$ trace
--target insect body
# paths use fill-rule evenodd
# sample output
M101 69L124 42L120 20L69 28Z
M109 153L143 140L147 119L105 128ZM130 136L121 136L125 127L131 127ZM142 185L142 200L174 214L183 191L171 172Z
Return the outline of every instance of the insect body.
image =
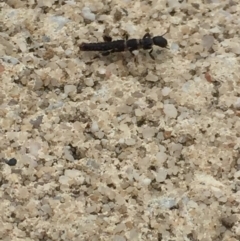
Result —
M150 50L149 54L152 59L154 59L154 58L152 54L153 49L152 46L155 45L160 46L158 47L166 48L168 44L167 40L163 37L165 35L152 37L149 33L146 33L143 37L142 39L132 39L120 40L112 41L112 38L108 36L104 36L104 41L106 42L94 43L82 43L80 46L80 50L85 51L101 51L104 56L108 55L111 53L116 52L120 52L128 50L133 54L132 52L135 50L140 49Z

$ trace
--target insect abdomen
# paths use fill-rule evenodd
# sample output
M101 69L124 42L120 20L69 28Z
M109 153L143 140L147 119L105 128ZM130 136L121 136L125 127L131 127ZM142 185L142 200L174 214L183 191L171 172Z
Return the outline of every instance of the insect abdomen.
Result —
M127 40L127 46L128 50L133 51L138 49L139 47L139 40L137 39L129 39L131 40Z
M85 51L106 51L113 50L124 51L125 49L125 41L123 40L118 40L116 41L109 42L91 43L82 43L80 46L80 50Z

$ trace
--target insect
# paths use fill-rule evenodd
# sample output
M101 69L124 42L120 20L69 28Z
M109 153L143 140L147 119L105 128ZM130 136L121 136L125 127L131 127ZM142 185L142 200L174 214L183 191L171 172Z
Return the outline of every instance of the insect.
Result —
M160 36L151 37L150 33L146 33L143 37L142 39L128 39L128 37L127 36L125 40L118 40L112 41L112 38L108 36L103 36L104 42L94 43L82 43L80 46L80 50L83 51L100 51L104 57L105 56L106 56L110 54L110 53L126 51L127 49L134 56L133 51L139 49L151 50L149 52L149 54L152 59L154 59L154 58L152 54L153 49L153 45L156 45L163 48L167 48L168 43L166 39L163 37L167 32Z

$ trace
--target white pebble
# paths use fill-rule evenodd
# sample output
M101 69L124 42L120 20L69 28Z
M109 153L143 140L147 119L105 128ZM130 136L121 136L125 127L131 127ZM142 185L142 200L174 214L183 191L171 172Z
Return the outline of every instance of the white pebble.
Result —
M99 129L98 123L94 121L93 122L91 126L91 132L94 133L98 131Z
M165 104L164 107L163 112L164 110L165 115L170 118L176 118L177 116L177 110L173 104Z
M68 95L71 93L76 93L77 90L75 85L65 85L64 88L64 93Z
M124 138L120 138L119 140L119 144L124 144L125 142Z
M136 109L135 111L135 115L138 117L145 115L144 114L142 110L140 109Z
M142 181L143 185L147 186L151 183L151 179L149 178L144 178Z
M134 139L130 138L128 139L126 139L125 142L126 145L131 146L135 145L136 141Z
M169 95L169 94L171 91L172 90L168 87L164 87L162 90L162 95L165 96Z
M167 4L169 8L179 8L179 4L180 5L178 1L174 0L167 0Z
M173 198L165 197L161 199L160 202L161 207L163 207L169 209L175 206L176 206L177 203L175 199Z
M41 148L41 144L37 142L32 141L32 142L29 143L29 153L34 156L37 157L39 153L38 153Z
M240 225L238 225L235 230L236 235L240 236Z
M156 132L155 128L149 127L145 127L147 128L143 129L142 134L144 139L152 138L155 134Z
M45 204L41 206L41 210L46 213L49 214L50 214L52 210L49 204Z
M85 85L91 87L94 85L94 82L92 78L86 78L84 81Z
M104 132L100 131L96 131L98 132L95 132L95 136L99 138L100 139L102 139L104 136Z
M155 82L158 81L158 76L151 74L153 73L148 73L147 77L146 75L146 80L151 82Z
M125 31L131 36L133 36L135 34L136 30L136 26L133 24L129 22L127 22L125 26ZM116 31L118 31L117 28Z
M240 110L240 98L237 98L237 100L234 104L234 107L238 110Z
M64 147L64 151L63 149L64 153L64 157L69 161L73 162L74 161L74 157L72 155L71 150L70 152L69 147Z
M171 46L171 50L176 51L180 50L179 49L179 45L176 43L172 43Z
M60 176L59 179L59 183L61 183L63 185L68 185L69 181L70 181L69 177L64 176Z
M72 178L75 178L81 175L81 172L78 170L72 169L69 169L65 170L65 174L64 172L65 176Z
M86 7L85 6L82 10L82 14L85 20L86 19L92 21L96 20L95 19L95 14L91 12L90 8Z
M99 69L98 67L98 72L99 76L103 76L101 77L105 76L106 72L106 69L101 67Z
M162 169L158 170L158 171L156 175L156 181L159 182L164 182L166 178L168 173L167 170L163 169Z
M235 172L234 177L237 181L240 177L240 171L236 171L238 172Z
M158 161L162 163L164 163L167 159L168 157L166 153L162 152L158 152L156 156L157 161Z
M237 43L233 43L231 47L231 51L236 54L239 55L240 53L240 45Z
M51 21L58 24L56 27L56 30L58 30L62 29L67 22L69 22L69 19L66 18L62 16L53 16L49 19L51 19Z
M173 143L171 147L171 151L176 152L177 151L181 151L182 149L182 144L177 144Z
M15 40L16 43L21 51L22 52L26 52L27 48L26 43L22 38L19 38Z
M118 235L114 235L116 236L113 238L113 241L126 241L126 239L122 236Z

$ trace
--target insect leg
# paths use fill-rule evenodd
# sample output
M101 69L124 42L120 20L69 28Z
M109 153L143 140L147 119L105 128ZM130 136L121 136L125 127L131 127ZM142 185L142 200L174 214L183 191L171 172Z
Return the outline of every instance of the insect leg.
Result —
M143 39L146 38L151 38L151 37L150 33L146 33L143 37Z
M135 57L135 55L133 53L134 50L131 48L128 49L131 54L131 55Z
M112 37L105 35L104 34L103 38L105 42L111 42L112 41Z
M153 49L152 48L149 52L150 57L154 60L155 60L154 56L152 54Z
M106 51L101 53L103 57L104 56L107 56L112 52L110 51Z
M123 35L123 36L127 42L128 38L129 40L129 35L126 31Z
M135 56L132 51L130 51L131 55L135 57Z
M113 49L111 50L102 52L102 56L107 56L112 53L117 52L122 52L122 51L117 49Z

